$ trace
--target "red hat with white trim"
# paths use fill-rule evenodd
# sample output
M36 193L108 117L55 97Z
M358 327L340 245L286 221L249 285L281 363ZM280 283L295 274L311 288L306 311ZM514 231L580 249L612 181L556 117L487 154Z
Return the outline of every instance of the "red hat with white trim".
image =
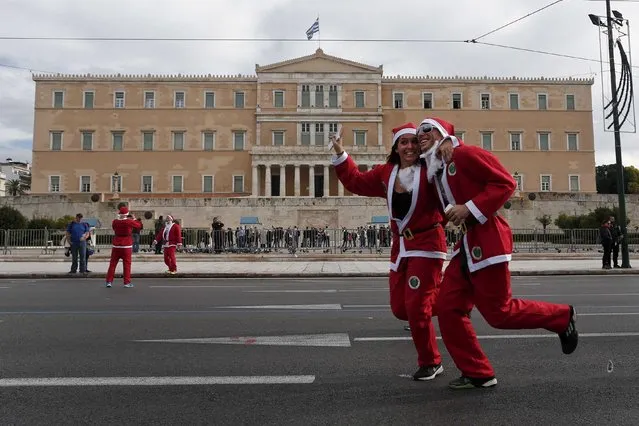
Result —
M421 122L417 132L418 133L423 129L427 129L430 124L430 128L436 128L441 134L443 138L455 135L454 126L450 123L442 119L438 118L426 118ZM423 131L429 131L428 129Z
M123 206L119 208L119 214L122 215L127 215L129 212L128 208L125 206Z
M397 143L398 139L403 135L409 134L412 135L416 135L416 126L412 123L407 123L400 126L393 129L392 128L393 136L393 145L394 147Z

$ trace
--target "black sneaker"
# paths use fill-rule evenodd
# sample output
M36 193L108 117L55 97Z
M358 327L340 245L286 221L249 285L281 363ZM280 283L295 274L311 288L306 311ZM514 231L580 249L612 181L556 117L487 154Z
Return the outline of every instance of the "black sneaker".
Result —
M465 376L461 376L461 377L450 382L449 381L448 387L455 390L459 390L479 388L487 388L492 387L497 385L497 380L494 376L487 378L470 378Z
M578 343L578 332L576 328L576 312L573 306L571 304L570 309L570 320L567 329L563 332L559 334L559 337L561 342L562 350L564 354L570 354L576 350Z
M442 374L444 370L442 364L431 366L423 366L418 369L416 373L414 373L413 378L416 381L426 381L434 379L438 375Z

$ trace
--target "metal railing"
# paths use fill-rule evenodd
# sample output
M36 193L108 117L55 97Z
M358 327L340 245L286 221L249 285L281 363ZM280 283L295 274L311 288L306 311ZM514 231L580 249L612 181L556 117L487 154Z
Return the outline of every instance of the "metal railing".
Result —
M183 228L183 253L326 253L330 254L343 253L388 254L392 238L388 228L370 227L366 226L358 229L307 229L255 227L228 229L217 231L201 228ZM601 249L598 229L543 230L539 229L512 229L515 252L522 253L569 253L596 252ZM16 251L37 251L43 254L51 254L64 249L65 230L31 229L0 230L0 253L11 254ZM110 249L114 231L107 229L97 229L92 233L91 244L96 252ZM154 238L154 231L144 230L140 233L139 252L152 252L151 244ZM626 236L631 253L639 251L639 230L630 230ZM449 251L458 239L458 235L453 229L446 229Z

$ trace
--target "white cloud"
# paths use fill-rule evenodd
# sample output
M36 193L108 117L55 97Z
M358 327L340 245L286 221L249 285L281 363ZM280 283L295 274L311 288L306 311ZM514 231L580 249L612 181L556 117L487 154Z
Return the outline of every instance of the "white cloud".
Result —
M548 3L544 0L484 0L479 11L477 0L450 0L446 2L416 2L409 0L351 0L347 1L271 0L260 2L253 0L135 0L114 0L107 2L72 0L3 0L0 9L3 20L2 35L29 36L147 37L302 38L319 13L323 49L330 54L373 65L383 64L386 75L543 76L569 76L588 77L588 73L600 73L600 64L469 43L361 43L329 42L325 38L399 39L435 39L468 40L485 33ZM0 40L0 63L21 66L41 71L80 73L170 73L253 74L255 63L266 64L312 53L317 48L317 41L291 42L106 42ZM588 13L603 14L604 2L561 2L479 41L562 53L599 59L597 31L586 17ZM29 72L0 68L0 156L30 160L30 150L15 147L15 142L31 137L33 122L33 84ZM598 74L593 89L593 113L597 164L614 162L613 134L603 132L600 83ZM639 137L634 134L623 134L624 164L639 164ZM632 22L639 16L639 3L618 3L613 6Z

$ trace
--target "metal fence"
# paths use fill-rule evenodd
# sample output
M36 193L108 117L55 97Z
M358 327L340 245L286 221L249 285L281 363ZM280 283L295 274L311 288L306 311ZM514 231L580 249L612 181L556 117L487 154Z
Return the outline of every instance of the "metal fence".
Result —
M356 229L308 229L252 227L214 231L202 228L183 228L183 252L190 253L327 253L331 254L342 253L389 254L392 239L388 228L364 226ZM512 229L515 252L528 253L559 252L563 253L596 252L601 248L598 229L574 229L568 230ZM43 254L51 254L64 249L64 231L43 229L10 229L0 231L0 250L4 255L22 251L39 252ZM110 249L113 231L108 229L95 229L92 234L91 243L97 252ZM139 240L139 252L152 252L151 244L154 238L154 232L142 229ZM639 251L639 232L629 230L627 236L630 252ZM459 237L455 230L446 229L449 251Z

